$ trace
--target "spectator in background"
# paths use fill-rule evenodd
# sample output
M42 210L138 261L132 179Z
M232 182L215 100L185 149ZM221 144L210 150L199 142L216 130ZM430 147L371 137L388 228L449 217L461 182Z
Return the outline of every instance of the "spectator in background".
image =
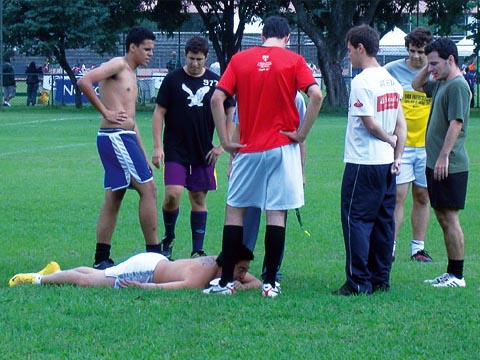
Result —
M10 61L10 57L6 57L5 62L2 69L3 73L3 80L2 84L4 88L4 106L11 106L10 101L15 96L16 92L16 84L14 72L14 69Z
M35 62L32 61L26 68L25 74L26 72L27 95L27 101L26 105L28 106L30 105L35 106L38 92L40 77L39 79L39 74L43 74L42 67L37 67Z
M180 59L177 56L176 52L174 51L172 51L171 55L171 59L167 62L166 67L169 73L170 72L181 67Z

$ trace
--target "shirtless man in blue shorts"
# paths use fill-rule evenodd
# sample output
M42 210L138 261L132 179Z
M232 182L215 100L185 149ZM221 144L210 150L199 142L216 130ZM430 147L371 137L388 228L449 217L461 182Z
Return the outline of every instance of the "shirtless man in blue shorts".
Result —
M157 200L157 192L152 173L139 133L135 118L135 106L138 93L137 82L135 71L137 67L147 65L153 55L153 51L155 36L150 30L140 27L132 28L126 38L126 55L122 57L116 57L99 67L89 72L78 81L78 85L91 104L101 113L102 117L97 138L98 151L105 170L104 186L105 190L105 198L97 224L97 240L94 269L103 269L113 266L114 262L110 258L111 241L122 201L127 189L132 186L140 195L139 208L139 215L142 231L145 239L147 252L160 252L160 247L158 239ZM99 83L100 98L96 95L93 84Z
M99 270L88 267L79 267L68 270L60 270L60 266L55 262L51 262L43 269L37 273L28 273L18 274L10 279L9 286L14 286L22 284L47 285L53 285L70 284L85 287L112 287L116 288L135 287L146 289L171 289L194 288L202 289L208 286L211 281L221 276L222 255L201 257L190 259L181 259L171 262L164 255L153 253L139 253L119 264L104 270ZM253 253L244 246L242 250L238 255L234 273L235 281L235 290L242 290L261 287L261 282L248 272L251 260L253 260Z

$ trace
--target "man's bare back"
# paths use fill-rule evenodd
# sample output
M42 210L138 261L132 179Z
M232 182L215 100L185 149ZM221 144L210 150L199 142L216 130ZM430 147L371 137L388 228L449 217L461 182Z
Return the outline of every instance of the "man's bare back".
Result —
M181 259L174 261L160 261L155 268L153 282L158 284L162 284L176 282L183 282L187 287L204 288L208 285L211 280L220 276L220 269L216 262L216 256L209 256L192 259Z

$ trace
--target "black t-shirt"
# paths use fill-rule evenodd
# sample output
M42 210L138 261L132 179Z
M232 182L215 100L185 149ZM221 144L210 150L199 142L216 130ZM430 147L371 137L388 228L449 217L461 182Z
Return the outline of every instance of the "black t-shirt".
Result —
M157 95L156 103L167 109L164 121L164 128L163 137L165 161L172 161L188 165L206 165L206 155L213 147L212 141L215 127L211 111L210 101L219 79L218 75L207 69L202 77L190 77L181 67L168 74L164 79ZM225 109L235 105L234 99L227 99L224 105Z

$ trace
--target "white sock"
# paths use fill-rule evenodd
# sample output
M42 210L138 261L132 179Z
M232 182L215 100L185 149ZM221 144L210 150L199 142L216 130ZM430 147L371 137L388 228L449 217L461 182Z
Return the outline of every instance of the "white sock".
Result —
M43 276L44 275L39 274L35 274L35 276L33 284L36 285L41 285L41 280Z
M392 255L395 255L396 245L397 242L395 241L394 240L393 247Z
M420 240L411 240L411 255L413 255L420 251L424 249L424 241Z

